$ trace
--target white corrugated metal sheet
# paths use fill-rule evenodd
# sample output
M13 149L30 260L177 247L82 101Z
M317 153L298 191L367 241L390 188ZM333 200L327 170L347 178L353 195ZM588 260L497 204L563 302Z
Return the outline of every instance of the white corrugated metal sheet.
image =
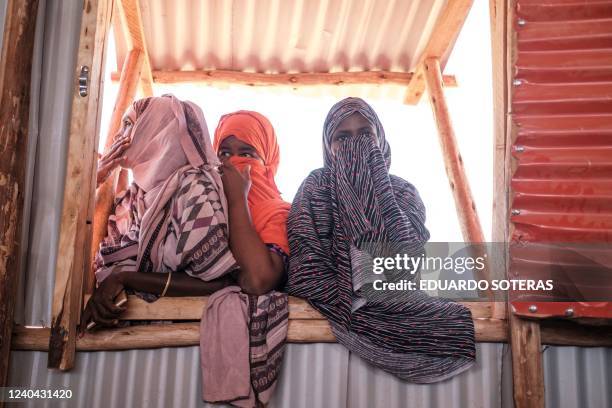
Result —
M350 354L349 373L350 383L348 395L348 406L352 408L391 407L420 407L424 408L451 407L501 407L502 344L480 343L477 348L477 364L469 370L446 381L438 383L424 385L406 383L387 373L373 368L354 354Z
M337 344L312 344L304 345L290 344L287 349L278 389L269 407L324 407L329 408L368 407L500 407L501 344L478 344L478 362L475 368L444 382L431 385L417 385L405 383L369 365ZM206 406L201 401L201 379L198 347L152 350L136 350L120 352L78 352L75 370L67 373L46 369L46 353L36 352L13 352L11 363L10 385L51 388L64 388L73 390L73 399L62 404L54 402L47 405L32 401L24 406L101 407L195 407Z
M145 34L152 70L181 70L222 69L253 72L323 72L377 70L408 72L412 70L430 35L445 0L242 0L150 0L140 1ZM121 37L117 48L120 62L125 55L125 46Z
M474 368L442 383L427 385L409 384L370 366L358 357L351 355L340 345L324 344L288 345L281 377L270 407L292 407L357 408L361 407L478 408L497 407L512 408L511 366L507 347L501 344L482 343L477 346L478 362ZM142 407L201 407L201 379L198 347L151 350L135 350L119 352L78 352L75 370L66 373L48 370L46 352L12 352L9 386L20 386L72 389L74 398L64 403L32 401L22 406L41 407ZM612 348L546 347L543 352L545 375L546 402L547 408L612 408Z
M3 42L4 26L6 14L6 9L8 2L7 0L0 0L0 51L2 48Z
M50 326L50 313L55 271L55 265L64 187L67 140L72 98L72 88L81 19L82 1L42 1L40 6L33 62L32 81L32 93L28 161L26 179L26 190L32 193L26 196L24 215L29 213L29 225L23 230L29 233L29 243L22 247L28 251L22 258L27 272L21 279L20 292L26 300L25 305L17 304L16 321L28 325L41 325Z
M612 348L550 347L546 347L543 354L545 377L545 399L547 408L571 408L575 407L594 408L612 408Z
M12 352L9 384L13 386L38 387L48 389L70 389L73 393L73 399L64 401L29 401L21 406L30 407L118 407L220 407L202 403L200 360L199 347L154 349L116 352L78 352L75 367L70 373L46 369L47 355L42 352ZM345 348L336 344L316 344L306 345L290 344L287 348L280 381L270 407L346 407L349 356Z

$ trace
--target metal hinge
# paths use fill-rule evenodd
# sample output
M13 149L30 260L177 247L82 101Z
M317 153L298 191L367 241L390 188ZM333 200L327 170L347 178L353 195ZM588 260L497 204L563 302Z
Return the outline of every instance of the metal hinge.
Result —
M79 77L79 96L84 97L88 95L89 77L89 69L87 66L83 66L82 65L81 70Z

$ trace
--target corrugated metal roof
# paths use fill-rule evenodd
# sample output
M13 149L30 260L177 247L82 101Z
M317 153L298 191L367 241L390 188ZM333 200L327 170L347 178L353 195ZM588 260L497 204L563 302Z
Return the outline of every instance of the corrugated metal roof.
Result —
M608 246L608 253L602 256L610 257L609 245L612 239L612 1L589 3L545 0L519 0L516 4L516 19L513 26L516 33L516 45L511 94L511 115L514 127L512 154L515 168L511 183L513 241L547 243L565 242L602 243ZM564 298L582 300L572 293L579 293L589 300L611 300L612 276L608 266L602 272L595 269L590 258L583 253L569 260L567 251L543 269L542 262L548 263L551 249L547 247L542 250L512 251L511 275L541 280L556 278L560 291L549 292L560 300ZM612 303L608 303L608 316L612 317ZM526 305L517 305L517 310L522 314ZM561 282L557 276L566 276L567 282ZM537 311L545 313L545 302ZM566 283L569 288L560 288Z
M183 0L169 2L164 0L140 1L145 35L152 70L187 70L220 69L266 73L289 72L325 72L379 70L406 72L412 71L428 39L445 0L365 0L361 1L339 0ZM118 37L118 61L123 61L126 50L124 40Z

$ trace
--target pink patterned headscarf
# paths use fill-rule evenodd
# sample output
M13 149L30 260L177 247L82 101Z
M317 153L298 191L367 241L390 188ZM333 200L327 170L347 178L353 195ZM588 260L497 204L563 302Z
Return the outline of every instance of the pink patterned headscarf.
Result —
M188 101L183 102L172 95L147 98L136 101L130 109L134 112L136 118L131 134L131 146L125 153L126 158L121 165L132 170L135 182L141 188L147 192L166 181L176 170L188 164L195 168L199 168L206 164L211 165L220 165L219 161L212 147L208 130L202 111L197 105ZM186 119L187 115L193 116L197 123L188 123Z
M213 151L204 116L199 107L191 102L184 102L171 95L138 100L134 103L128 116L133 117L134 123L130 136L132 141L131 145L126 151L122 166L133 171L134 181L127 191L118 197L108 221L108 233L96 258L96 277L99 282L115 271L144 272L164 272L180 270L204 280L215 279L237 266L229 247L227 220L227 205L220 175L213 168L220 163Z

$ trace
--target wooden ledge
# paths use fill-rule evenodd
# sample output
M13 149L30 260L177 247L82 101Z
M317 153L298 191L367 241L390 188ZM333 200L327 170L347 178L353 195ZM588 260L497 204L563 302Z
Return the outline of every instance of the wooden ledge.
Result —
M161 298L155 302L149 303L135 296L128 296L127 311L120 318L124 320L200 320L208 297L167 297ZM460 302L472 311L472 317L476 319L485 318L504 319L506 315L506 304L502 302L493 303L489 302ZM290 295L289 305L290 320L300 319L315 320L326 320L321 314L309 305L307 301ZM84 300L84 304L88 301L88 295Z
M94 351L160 348L167 347L182 347L199 345L200 331L200 322L185 323L180 323L147 325L105 330L89 333L81 338L77 338L76 347L78 351ZM287 341L291 343L332 343L336 341L335 337L327 320L290 319L289 323ZM48 351L50 329L14 326L12 348L16 350ZM480 342L505 342L507 334L507 325L504 320L494 319L475 319L476 340Z

